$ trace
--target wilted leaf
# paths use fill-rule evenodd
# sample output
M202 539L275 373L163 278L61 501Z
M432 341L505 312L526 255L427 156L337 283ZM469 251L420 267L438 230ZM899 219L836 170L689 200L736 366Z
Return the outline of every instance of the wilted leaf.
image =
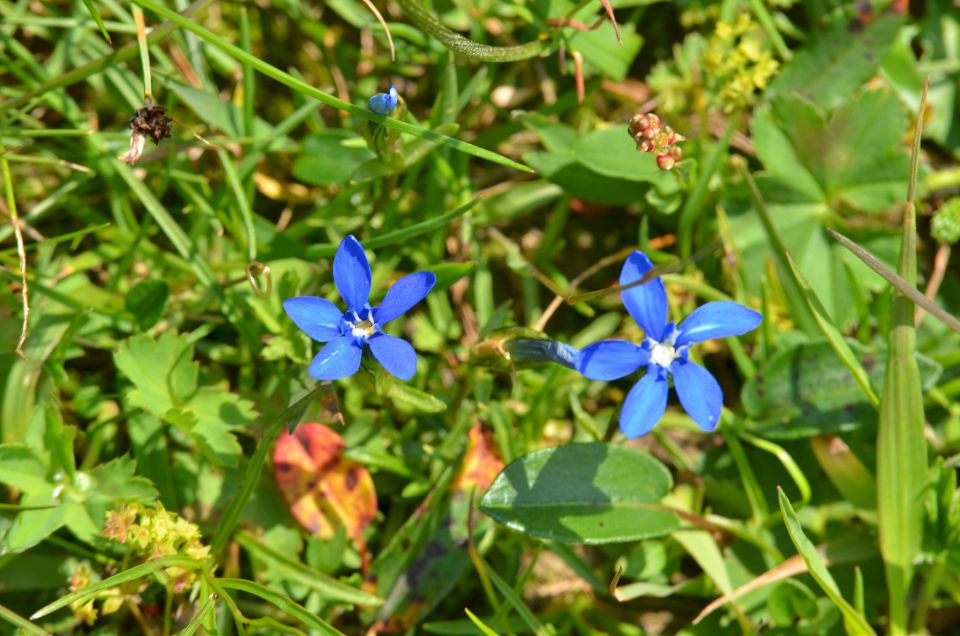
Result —
M454 490L469 491L476 487L479 493L485 491L493 481L504 465L492 436L492 432L478 423L471 428L468 435L468 444L461 468L452 485Z
M275 445L273 458L275 473L279 488L290 506L293 516L309 531L318 537L328 539L333 536L338 526L345 526L348 536L364 546L362 533L372 520L377 510L377 501L372 478L364 466L344 456L345 443L339 435L328 427L315 423L303 423L296 428L293 434L282 434Z

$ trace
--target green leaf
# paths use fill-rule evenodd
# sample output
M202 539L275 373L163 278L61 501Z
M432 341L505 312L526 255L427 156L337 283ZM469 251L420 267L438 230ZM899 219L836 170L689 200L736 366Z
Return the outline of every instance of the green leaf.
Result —
M626 76L643 43L643 38L636 34L634 24L623 24L620 29L622 44L618 41L611 22L606 21L597 29L575 32L568 38L568 46L570 50L579 51L584 57L585 74L589 75L591 70L596 69L615 81L620 83Z
M906 188L909 160L901 145L901 132L906 124L905 114L894 94L885 90L871 90L847 98L835 109L826 111L794 93L773 99L770 108L758 111L752 126L758 155L768 172L789 188L801 193L811 202L819 202L834 207L842 203L867 211L888 209L901 199Z
M537 450L514 461L498 475L481 502L481 510L512 529L541 538L598 544L629 541L665 535L678 528L678 518L672 513L655 507L671 488L672 480L666 468L650 455L632 448L601 443L567 445Z
M130 338L113 356L117 367L136 387L127 395L131 403L146 410L159 417L163 417L168 411L180 405L196 391L199 365L192 361L193 347L187 337L168 330L156 340L146 335Z
M41 452L21 444L6 444L0 446L0 482L12 488L18 489L27 493L49 493L52 487L47 479L48 461Z
M166 309L170 295L170 287L165 281L156 279L149 279L139 283L130 289L125 298L125 308L132 313L138 325L142 331L146 331L158 322Z
M836 326L843 331L856 316L854 304L849 301L855 292L853 286L879 291L883 289L883 279L874 273L865 265L847 254L845 249L829 236L824 227L831 212L825 204L794 202L769 203L767 207L774 227L782 238L785 246ZM741 210L730 215L730 229L741 255L740 270L751 292L759 295L762 278L767 271L766 262L771 256L772 245L766 231L754 212ZM864 232L858 234L858 241L889 262L895 258L897 242L894 234L883 231ZM803 299L798 298L795 306L791 305L791 313L794 318L810 314ZM763 190L775 188L776 184L769 179L758 179L757 185ZM784 199L790 196L782 191L765 192L765 196ZM818 333L819 328L813 320L808 318L811 323L807 332L811 335ZM855 276L849 276L845 270L845 261ZM788 288L788 280L782 280L783 287ZM790 276L785 270L782 276Z
M374 156L366 146L346 145L343 141L359 139L352 131L331 129L323 132L310 135L303 140L301 151L293 166L293 174L299 180L312 185L326 185L347 183L356 168Z
M771 94L797 92L817 104L827 107L842 103L876 73L896 36L901 22L900 15L884 15L865 24L861 21L854 22L842 14L837 14L826 27L815 29L811 38L782 69L768 90Z
M446 263L442 263L428 268L428 270L434 273L436 277L436 283L432 291L435 292L446 289L462 278L468 275L475 269L476 265L475 261L466 261L468 262Z
M136 461L128 456L121 456L95 467L89 471L90 485L88 491L92 497L107 499L113 505L129 502L146 502L156 500L157 492L150 481L143 477L135 476L136 470ZM98 520L101 525L103 520Z
M826 433L836 433L857 429L865 423L875 421L876 412L857 382L837 356L829 343L821 342L798 344L773 355L744 386L741 397L748 419L747 429L764 437L776 439L795 439ZM849 347L867 373L872 384L881 386L885 372L882 350L868 349L853 341L848 341ZM928 388L934 385L941 372L941 366L924 356L917 355L918 362L923 368L923 386Z
M5 552L17 553L22 552L36 545L58 530L65 524L67 515L67 505L59 505L55 508L43 510L27 510L22 512L17 516L3 540L3 548ZM38 500L45 504L54 501L49 496ZM30 498L25 497L23 502L30 503Z
M778 495L781 511L789 534L797 550L807 565L810 574L831 600L842 613L847 633L853 635L874 635L875 632L863 615L856 611L842 596L838 586L826 567L815 545L806 537L797 516L784 492L778 487Z
M389 397L410 407L422 413L440 413L447 410L447 404L435 396L410 386L402 382L390 380L391 382L388 392Z

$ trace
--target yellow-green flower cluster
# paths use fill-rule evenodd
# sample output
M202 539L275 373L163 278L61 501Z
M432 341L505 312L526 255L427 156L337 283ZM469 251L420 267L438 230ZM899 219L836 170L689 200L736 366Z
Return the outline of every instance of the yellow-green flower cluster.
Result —
M756 91L762 91L778 69L778 62L774 59L759 25L747 14L741 13L734 23L719 21L702 57L704 71L716 93L716 97L726 113L753 104Z
M165 510L161 504L157 503L155 509L138 504L129 504L109 513L103 535L128 545L134 554L149 561L168 556L183 556L198 561L205 561L209 555L210 548L202 543L199 527L175 513ZM194 578L192 572L176 567L166 569L166 574L176 581L175 588L179 591L192 582Z

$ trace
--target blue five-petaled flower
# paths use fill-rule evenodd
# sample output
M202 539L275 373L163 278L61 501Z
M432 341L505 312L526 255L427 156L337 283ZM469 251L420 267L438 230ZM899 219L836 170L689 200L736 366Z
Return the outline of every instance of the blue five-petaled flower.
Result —
M334 258L333 269L334 282L347 307L344 313L333 302L314 296L299 296L283 301L284 310L297 326L315 340L326 343L310 364L308 372L310 376L319 380L336 380L352 375L359 369L364 346L367 345L375 358L389 373L402 380L410 380L416 372L417 357L413 347L405 340L387 334L382 331L384 325L405 313L422 300L435 284L436 278L432 272L418 272L405 276L394 283L378 306L372 308L369 302L371 287L371 268L361 244L351 234L342 241Z
M617 380L646 365L646 373L632 388L625 399L620 416L620 429L631 439L649 432L663 416L666 408L670 374L682 406L702 430L711 431L716 427L722 408L723 396L721 388L709 371L688 359L689 347L696 343L711 339L745 334L758 326L763 318L759 313L731 301L711 302L697 308L678 326L667 322L668 305L664 284L658 276L644 283L624 290L620 294L628 312L645 332L645 338L640 345L622 340L603 341L584 348L577 358L577 370L591 380ZM622 286L641 280L654 266L644 253L637 251L628 257L623 266L619 281Z
M398 102L398 93L395 87L391 84L388 93L378 93L372 96L368 101L368 108L374 113L385 116L391 114L396 107Z

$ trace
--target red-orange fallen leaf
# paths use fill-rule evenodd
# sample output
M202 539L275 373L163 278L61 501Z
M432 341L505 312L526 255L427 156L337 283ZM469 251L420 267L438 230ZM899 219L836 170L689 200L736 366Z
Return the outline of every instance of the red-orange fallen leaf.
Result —
M452 490L470 490L476 485L480 494L490 485L503 468L504 464L494 441L490 430L477 423L470 429L467 448L461 469L451 486Z
M273 456L275 475L279 488L297 521L310 532L323 539L331 538L339 526L345 527L347 535L363 547L363 531L373 519L377 509L376 494L371 476L364 466L342 455L346 445L340 435L324 425L313 423L299 424L293 434L283 434L277 441Z

